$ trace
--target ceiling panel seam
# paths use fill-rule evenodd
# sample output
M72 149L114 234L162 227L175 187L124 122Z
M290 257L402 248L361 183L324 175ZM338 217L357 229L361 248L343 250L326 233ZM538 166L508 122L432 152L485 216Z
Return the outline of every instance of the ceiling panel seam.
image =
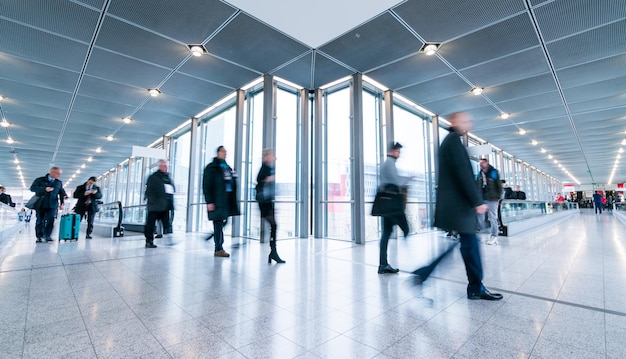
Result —
M543 49L544 54L556 85L569 121L576 140L580 148L582 157L584 161L593 184L595 181L589 163L586 157L582 142L576 127L562 88L548 50L535 15L534 10L531 5L529 0L525 0L528 15L532 23L537 36Z
M168 36L143 26L113 14L107 14L107 16L116 20L123 22L127 24L145 31L155 35L180 44L184 46L188 45L187 44L181 41Z
M318 49L317 52L318 53L322 55L328 59L334 62L339 65L344 67L350 71L354 73L358 73L360 72L356 69L346 64L330 55Z
M0 15L0 19L8 21L22 26L42 32L51 35L56 36L61 38L79 43L84 45L88 45L88 43L84 41L74 38L49 30L42 28L29 24L9 18Z
M460 71L464 71L478 67L487 64L513 56L518 55L527 51L532 50L536 48L540 48L542 46L538 45L537 45L529 47L497 57L492 58L486 61L481 62L462 68L458 70Z
M33 59L23 57L5 53L4 54L3 52L4 56L11 57L17 59L26 61L41 65L48 67L50 67L70 72L77 74L81 73L80 72L73 69L70 69L60 66L44 62ZM25 83L27 82L21 81L21 83Z
M310 81L309 87L310 89L314 88L315 82L316 53L318 51L315 49L314 48L311 52L311 62Z
M273 69L268 72L270 74L272 74L278 71L279 71L287 66L292 64L293 63L310 54L312 50L307 50L307 51L282 64L277 67Z
M54 163L60 147L64 134L66 128L69 121L73 106L77 96L91 56L94 46L103 24L111 0L104 0L106 1L101 12L85 57L76 85L69 104L65 119L61 128L57 143L50 163Z
M242 12L238 9L232 14L211 34L200 44L205 45L211 40L229 24Z
M550 44L569 38L585 33L591 31L610 25L618 22L626 20L626 16L621 18L607 22L576 32L548 41L546 41L546 44Z

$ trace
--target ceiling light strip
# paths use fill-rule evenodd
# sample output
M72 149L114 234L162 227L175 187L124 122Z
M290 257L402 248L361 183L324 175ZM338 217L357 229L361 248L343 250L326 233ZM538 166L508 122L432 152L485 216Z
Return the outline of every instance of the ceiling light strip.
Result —
M535 32L542 47L543 51L545 57L556 85L573 132L580 149L582 157L588 170L592 183L596 183L587 159L585 153L579 134L576 127L562 88L548 50L545 41L538 23L530 0L525 0L525 4L527 8L527 12L533 25Z
M101 12L86 54L80 73L67 110L64 122L61 128L57 143L50 163L54 163L58 152L61 145L65 130L69 121L73 108L74 103L76 99L90 59L90 57L103 24L104 19L107 13L111 0L105 0L102 12Z

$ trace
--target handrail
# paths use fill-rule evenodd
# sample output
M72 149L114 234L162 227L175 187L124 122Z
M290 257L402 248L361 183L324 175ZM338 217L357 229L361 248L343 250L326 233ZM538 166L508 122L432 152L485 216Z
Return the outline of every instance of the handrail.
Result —
M123 221L123 209L121 201L112 202L100 205L100 210L96 218L99 222L103 223L107 223L105 219L113 219L113 223L110 223L115 225L114 229L114 233L118 233L123 236L122 219ZM107 213L117 211L117 218L112 217L107 217Z

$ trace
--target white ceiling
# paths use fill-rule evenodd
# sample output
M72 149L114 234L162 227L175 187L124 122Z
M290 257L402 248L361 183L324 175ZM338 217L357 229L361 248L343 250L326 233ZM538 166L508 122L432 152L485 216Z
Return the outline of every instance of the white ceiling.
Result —
M235 7L239 8L252 16L301 42L309 47L317 48L400 3L405 0L382 0L374 1L352 0L318 0L314 2L298 0L271 0L261 1L239 0L224 0Z

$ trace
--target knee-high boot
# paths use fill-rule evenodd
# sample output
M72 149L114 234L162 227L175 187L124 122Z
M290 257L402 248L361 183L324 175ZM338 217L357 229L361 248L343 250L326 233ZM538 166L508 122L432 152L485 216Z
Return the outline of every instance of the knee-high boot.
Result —
M286 263L285 261L280 258L277 252L276 247L276 239L271 237L270 241L270 245L271 251L268 257L268 263L271 263L272 259L278 263Z

